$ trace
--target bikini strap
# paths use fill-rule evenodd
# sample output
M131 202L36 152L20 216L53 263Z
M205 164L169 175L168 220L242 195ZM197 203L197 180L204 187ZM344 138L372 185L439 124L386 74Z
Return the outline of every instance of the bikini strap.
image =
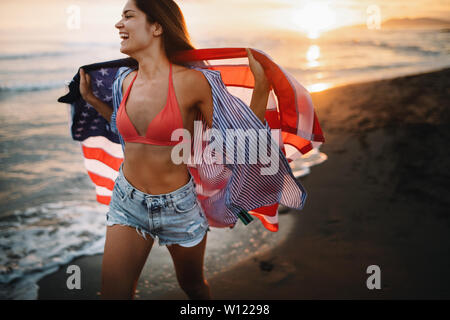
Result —
M138 72L136 74L129 85L124 96L126 100L128 96L130 91L131 91L131 87L132 87L136 78L137 78Z

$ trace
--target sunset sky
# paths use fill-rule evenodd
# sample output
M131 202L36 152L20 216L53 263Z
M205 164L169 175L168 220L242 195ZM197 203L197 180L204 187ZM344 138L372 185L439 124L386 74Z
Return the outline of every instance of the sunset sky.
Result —
M196 19L195 23L205 22L222 26L226 28L254 25L259 27L306 31L305 28L311 28L315 23L318 28L326 30L346 25L365 24L367 17L366 9L371 5L377 5L380 9L382 21L394 17L422 17L426 16L440 18L448 18L450 9L450 1L428 0L316 0L229 0L186 0L179 2L181 7L185 8L188 17L195 16L195 12L201 12L203 7L209 12L220 12L220 15L205 15L200 18Z
M282 30L297 31L307 33L313 31L324 31L346 25L367 23L367 8L371 5L376 5L380 10L381 21L395 17L423 17L448 18L450 9L449 1L433 0L302 0L179 0L179 4L185 16L191 34L195 36L220 35L225 35L231 31L241 30L245 27L246 32L260 32L266 30ZM41 1L29 0L2 0L0 4L0 21L1 33L13 29L21 29L57 31L65 27L68 14L66 10L71 5L79 6L81 10L81 32L86 31L90 33L94 30L100 34L116 36L114 24L119 18L126 0L45 0Z

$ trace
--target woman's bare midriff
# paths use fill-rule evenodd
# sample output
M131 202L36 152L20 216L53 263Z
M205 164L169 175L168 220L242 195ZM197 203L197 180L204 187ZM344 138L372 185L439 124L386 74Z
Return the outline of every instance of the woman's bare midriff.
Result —
M190 178L187 165L183 163L179 164L172 163L171 154L172 146L161 146L127 142L125 148L125 156L122 170L127 181L135 188L145 193L155 195L169 193L178 189L188 183Z
M125 155L123 167L123 173L128 182L134 187L142 192L155 195L169 193L178 189L188 183L190 177L186 163L176 164L171 160L171 152L174 146L163 146L129 142L125 142ZM189 131L192 137L194 126L194 120L196 116L196 109L194 108L196 101L196 97L192 95L192 91L188 74L200 72L173 64L173 82L175 94L180 108L184 124L189 124L184 128ZM142 97L152 97L151 92L167 92L167 77L161 80L157 87L142 87L134 85L132 94ZM137 103L145 105L147 109L156 108L155 104L158 106L163 104L165 99L156 103L153 98L143 99L134 102L131 96L128 98L127 111L129 116L133 108L137 108L132 103ZM124 81L122 91L124 92L128 87L136 72L130 72ZM152 119L147 119L148 124Z

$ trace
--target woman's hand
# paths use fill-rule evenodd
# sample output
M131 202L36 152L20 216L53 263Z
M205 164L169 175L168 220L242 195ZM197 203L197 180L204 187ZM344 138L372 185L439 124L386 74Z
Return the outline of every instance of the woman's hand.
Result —
M81 95L83 99L87 102L91 101L95 96L92 91L91 84L91 79L89 75L81 68L80 71L80 85L79 90Z
M112 107L98 98L94 95L91 86L91 78L81 67L80 72L80 86L79 90L82 97L86 102L93 106L96 111L101 115L110 123L111 121L111 116L113 112Z
M247 54L248 54L249 64L251 70L255 79L255 88L259 89L260 90L265 90L270 91L271 87L270 83L267 78L265 74L264 70L262 66L253 56L249 48L246 48Z

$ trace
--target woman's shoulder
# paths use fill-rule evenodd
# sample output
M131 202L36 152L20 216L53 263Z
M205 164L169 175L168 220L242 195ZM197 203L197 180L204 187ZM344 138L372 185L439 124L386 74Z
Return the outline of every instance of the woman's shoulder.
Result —
M192 66L188 66L184 68L186 69L185 74L183 78L183 82L187 84L194 90L200 86L203 87L208 87L208 83L212 87L216 85L217 80L221 80L222 79L220 71L200 67Z
M184 84L191 84L199 75L199 71L193 69L186 66L180 65L176 65L176 66L173 71L177 74L177 75L181 81L180 82Z
M117 84L121 90L123 95L125 89L130 82L131 84L131 80L134 75L137 71L136 68L130 67L120 67L117 72L115 82L116 80Z
M208 70L210 69L204 69L199 67L183 66L180 73L180 79L181 79L180 83L183 83L188 91L197 91L198 89L208 87L208 83L211 83L211 77L217 76L217 72L220 75L219 71Z

